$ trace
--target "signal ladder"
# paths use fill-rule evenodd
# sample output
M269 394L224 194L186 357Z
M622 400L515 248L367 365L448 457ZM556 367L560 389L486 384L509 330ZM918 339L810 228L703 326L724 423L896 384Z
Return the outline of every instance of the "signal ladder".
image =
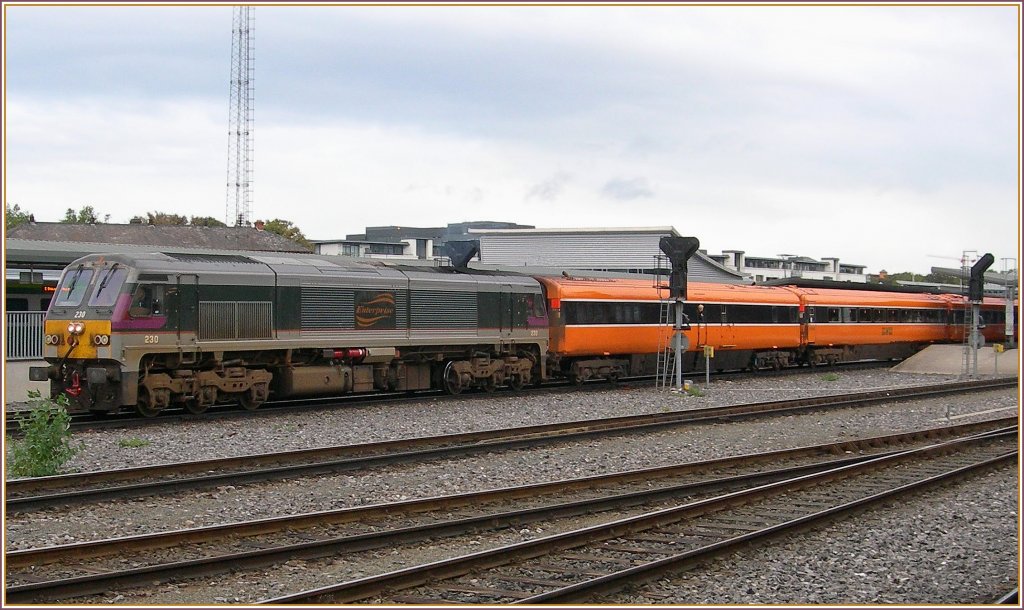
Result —
M961 281L961 292L964 298L963 303L963 342L961 378L974 378L977 374L976 351L971 344L973 323L972 306L968 294L968 288L964 284L965 279L970 277L970 260L967 255L973 251L964 251L962 256Z
M656 366L656 387L663 389L673 388L677 367L682 365L675 358L674 340L677 333L675 328L674 309L675 302L671 298L667 277L663 278L662 272L666 267L668 257L656 254L655 259L656 273L654 279L659 298L658 348Z
M679 364L675 357L674 341L675 336L674 319L674 302L669 299L660 299L657 365L657 387L661 389L670 388L675 378L676 368Z

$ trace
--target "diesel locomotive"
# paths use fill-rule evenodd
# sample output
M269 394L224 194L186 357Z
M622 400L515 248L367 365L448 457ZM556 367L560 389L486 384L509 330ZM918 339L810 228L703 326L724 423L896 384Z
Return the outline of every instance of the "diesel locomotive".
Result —
M532 278L508 274L459 273L449 268L419 268L345 261L310 255L210 255L153 253L92 255L76 260L64 271L44 323L44 357L50 365L29 370L32 380L51 379L51 394L66 393L76 411L115 412L128 405L149 417L174 404L198 414L219 401L238 401L245 409L254 409L271 397L292 397L386 390L409 391L441 387L454 394L472 386L490 390L506 385L515 389L544 376L548 321L540 285Z
M251 410L271 398L337 395L362 392L442 389L455 395L470 387L492 392L499 387L516 389L554 377L578 382L654 373L658 352L666 347L672 330L665 320L667 288L660 280L531 275L450 267L427 267L304 254L89 254L65 268L44 323L44 357L48 365L30 369L30 379L50 382L51 395L66 394L74 411L114 412L133 407L148 417L175 406L197 414L220 402L235 402ZM751 286L690 283L684 306L690 350L684 355L684 371L702 370L706 362L716 369L759 369L879 358L902 359L929 344L964 340L964 296L775 286ZM1004 302L987 297L982 305L985 339L1000 340L1004 331ZM712 346L715 358L705 361L703 347Z

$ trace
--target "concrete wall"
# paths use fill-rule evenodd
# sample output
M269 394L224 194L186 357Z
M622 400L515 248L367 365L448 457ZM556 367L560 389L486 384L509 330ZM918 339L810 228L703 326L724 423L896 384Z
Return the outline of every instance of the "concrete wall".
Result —
M29 367L45 365L45 361L4 361L3 393L4 403L23 402L27 400L29 390L38 390L44 397L48 396L49 388L49 382L35 382L29 381L28 376Z

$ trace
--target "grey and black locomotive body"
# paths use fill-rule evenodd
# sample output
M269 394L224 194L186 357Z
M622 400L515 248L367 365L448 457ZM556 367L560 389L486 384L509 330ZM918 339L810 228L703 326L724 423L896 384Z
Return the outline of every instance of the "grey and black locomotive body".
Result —
M235 401L252 410L272 397L311 396L376 391L408 391L442 388L455 394L468 387L519 387L542 378L549 339L541 285L524 276L456 272L450 268L408 267L312 255L145 254L87 255L66 268L46 317L44 355L49 366L32 368L31 379L51 381L51 395L67 394L75 411L115 412L131 405L149 417L168 407L182 406L196 414L219 402Z

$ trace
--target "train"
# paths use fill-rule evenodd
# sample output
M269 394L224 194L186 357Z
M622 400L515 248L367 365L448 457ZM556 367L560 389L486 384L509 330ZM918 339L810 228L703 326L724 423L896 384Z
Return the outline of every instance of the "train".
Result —
M269 400L370 392L440 390L456 395L470 388L488 392L558 379L582 382L654 374L673 333L666 278L580 277L568 273L541 275L450 266L417 266L388 261L287 253L211 254L150 252L87 255L66 266L44 320L44 365L30 368L30 380L50 382L50 396L66 395L72 412L114 413L134 409L148 418L172 407L198 414L219 403L236 402L250 411ZM794 365L822 365L854 360L904 358L932 343L963 342L968 304L964 296L849 289L690 283L683 306L687 347L682 370L778 369ZM988 296L981 305L986 341L1000 341L1005 330L1005 304Z

